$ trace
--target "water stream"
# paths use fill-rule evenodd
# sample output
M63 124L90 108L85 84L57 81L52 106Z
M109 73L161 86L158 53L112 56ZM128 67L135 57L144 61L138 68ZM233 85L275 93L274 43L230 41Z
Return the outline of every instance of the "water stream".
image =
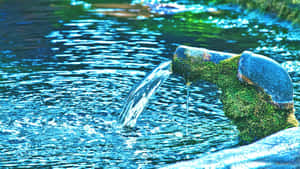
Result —
M150 98L156 91L161 84L168 78L171 73L171 61L167 61L167 62L162 63L157 67L148 75L135 87L134 86L132 90L128 96L128 97L125 103L119 118L119 120L122 124L122 126L134 127L139 116L145 108Z

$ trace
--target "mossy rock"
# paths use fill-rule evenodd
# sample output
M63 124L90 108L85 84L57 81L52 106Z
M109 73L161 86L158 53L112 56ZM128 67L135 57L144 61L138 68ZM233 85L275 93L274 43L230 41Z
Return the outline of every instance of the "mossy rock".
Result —
M268 94L271 98L272 103L280 108L285 109L290 109L294 107L293 92L293 86L292 81L286 70L282 68L280 64L273 60L262 55L259 55L245 50L242 54L238 64L238 77L240 81L256 86L260 88Z
M190 55L185 55L184 58L176 56L180 53L175 53L173 61L173 72L184 76L187 81L205 80L215 84L221 89L222 93L220 98L223 104L223 108L226 116L230 118L240 131L240 135L241 143L249 143L272 134L280 130L292 127L298 126L298 122L295 116L293 108L286 109L282 109L272 103L272 98L260 88L241 82L237 77L238 69L238 65L241 56L239 55L234 56L216 63L203 59L203 57L194 57Z

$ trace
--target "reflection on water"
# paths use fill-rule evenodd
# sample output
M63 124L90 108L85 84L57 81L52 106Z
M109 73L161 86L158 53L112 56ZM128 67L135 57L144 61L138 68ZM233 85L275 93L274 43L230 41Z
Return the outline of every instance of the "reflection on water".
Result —
M132 87L145 77L147 73L160 64L169 60L177 45L181 44L204 47L212 49L238 53L246 49L269 56L278 61L288 70L294 82L296 116L300 119L300 97L299 72L300 40L299 29L291 26L287 23L279 22L272 18L271 25L267 21L271 18L254 13L250 15L241 9L223 5L196 4L192 1L180 1L185 5L195 5L214 8L215 10L179 13L172 16L160 16L138 19L108 16L100 12L105 9L90 1L85 1L90 5L85 5L84 1L28 0L23 2L16 0L5 0L0 2L0 152L0 167L30 167L43 166L42 168L90 167L107 168L113 167L128 168L154 168L178 161L197 158L206 153L238 145L237 130L224 115L217 88L212 84L202 81L190 87L188 116L186 113L186 89L182 78L173 75L162 85L137 122L137 127L133 129L121 129L117 127L117 119L127 95ZM184 134L187 128L189 133Z

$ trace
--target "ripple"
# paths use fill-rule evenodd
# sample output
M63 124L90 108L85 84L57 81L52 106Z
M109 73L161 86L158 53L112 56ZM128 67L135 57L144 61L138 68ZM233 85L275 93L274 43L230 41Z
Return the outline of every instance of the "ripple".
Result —
M281 66L286 69L287 72L292 73L299 73L300 71L300 61L287 61L283 63L282 62Z

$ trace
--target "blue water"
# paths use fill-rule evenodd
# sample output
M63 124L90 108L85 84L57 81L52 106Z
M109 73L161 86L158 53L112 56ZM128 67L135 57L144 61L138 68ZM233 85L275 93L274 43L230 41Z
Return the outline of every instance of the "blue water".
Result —
M172 74L150 100L147 107L138 120L135 128L129 129L120 128L117 120L131 88L140 82L152 69L171 58L176 47L180 44L202 47L215 50L237 53L247 50L266 55L280 62L289 72L294 82L296 115L300 120L300 73L299 69L300 55L300 32L299 27L267 15L260 14L254 11L246 11L235 6L201 3L196 4L192 1L180 1L188 7L198 7L194 12L187 12L171 16L145 16L134 10L130 16L124 14L117 16L108 11L121 13L114 8L103 7L103 4L88 1L30 0L1 0L0 5L0 163L1 168L28 167L55 168L66 168L70 167L89 168L155 168L179 161L198 158L205 153L213 152L238 145L238 131L228 118L224 116L221 101L217 98L220 94L215 85L201 81L189 87L189 103L187 115L187 92L183 78Z

